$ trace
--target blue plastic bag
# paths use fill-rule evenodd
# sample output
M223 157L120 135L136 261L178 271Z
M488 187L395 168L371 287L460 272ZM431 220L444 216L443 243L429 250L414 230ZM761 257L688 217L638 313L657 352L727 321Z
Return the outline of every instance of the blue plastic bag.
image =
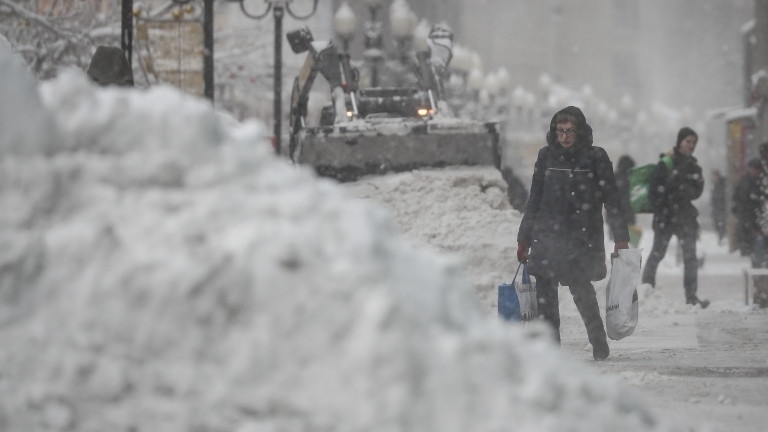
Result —
M512 283L505 283L498 286L498 299L497 303L498 307L498 313L501 318L508 321L521 321L520 304L517 292L515 281L519 272L522 262L518 267L514 277Z
M502 319L510 321L528 321L534 319L537 315L537 301L535 283L533 283L527 270L527 265L521 263L518 267L511 284L502 284L498 286L498 314ZM522 280L519 282L515 281L520 270L521 265L523 269Z
M516 291L514 282L512 283L505 283L498 286L498 314L502 319L510 321L521 321L520 306Z

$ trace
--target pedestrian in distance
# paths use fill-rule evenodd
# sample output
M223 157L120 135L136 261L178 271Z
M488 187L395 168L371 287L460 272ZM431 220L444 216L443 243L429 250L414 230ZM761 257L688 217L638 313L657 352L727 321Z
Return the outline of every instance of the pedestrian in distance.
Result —
M620 195L622 209L628 226L630 238L630 243L633 247L637 248L642 234L642 230L636 223L636 216L631 206L630 195L629 172L636 164L633 158L628 155L621 155L617 161L615 173L617 187Z
M676 236L682 249L683 256L684 276L683 281L686 303L706 308L710 301L697 298L697 283L698 263L696 255L696 242L699 232L698 211L692 202L702 195L704 187L704 180L701 169L693 155L698 142L698 136L694 130L688 127L684 127L679 130L675 146L671 151L659 157L668 156L672 158L672 165L670 170L664 161L659 162L651 177L649 192L649 196L653 209L653 224L654 238L653 245L642 276L642 282L656 287L655 279L658 266L665 255L672 236Z
M756 253L756 246L760 244L759 238L763 235L761 227L765 197L761 187L761 177L763 170L761 161L756 158L748 161L746 172L740 179L733 192L731 211L737 220L735 234L736 244L742 256L750 256L754 267L762 267L764 259L760 259L757 255L764 255L764 253Z
M523 212L527 201L528 190L521 180L515 175L511 167L506 166L501 169L502 178L506 181L507 186L507 195L511 206L518 211Z
M611 161L604 149L593 145L592 130L580 108L569 106L556 113L552 119L546 137L547 145L539 151L535 165L528 202L518 233L518 261L528 263L529 271L536 279L539 318L548 322L554 329L556 341L560 344L560 321L558 297L558 285L568 286L578 310L584 322L595 360L603 360L609 356L609 349L593 282L605 278L607 274L602 211L604 206L615 243L614 252L628 248L629 237Z
M748 162L746 171L735 188L733 193L731 210L737 220L735 233L736 243L742 256L749 256L752 268L768 268L768 257L766 253L766 238L764 232L763 223L765 214L764 209L767 197L761 183L765 176L763 162L756 158ZM753 302L763 308L768 307L768 276L756 275L753 278Z
M768 142L764 142L758 146L759 156L759 160L761 163L762 169L760 175L760 186L763 194L768 195Z
M635 215L631 208L629 192L629 182L628 178L630 169L634 167L636 164L633 158L627 154L620 156L616 165L616 169L615 174L617 186L620 193L622 209L623 210L626 222L630 225L635 224Z
M714 169L716 170L712 170L711 176L713 185L712 186L710 200L711 210L711 214L715 230L718 236L718 246L722 243L726 233L726 218L727 214L726 201L726 190L725 179L720 172L721 171Z

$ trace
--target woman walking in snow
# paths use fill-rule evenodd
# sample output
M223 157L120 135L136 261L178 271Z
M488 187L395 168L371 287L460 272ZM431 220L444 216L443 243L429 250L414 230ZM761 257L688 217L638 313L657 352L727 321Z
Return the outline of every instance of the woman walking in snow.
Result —
M609 350L593 283L606 277L606 262L602 210L604 205L615 243L615 250L628 248L629 236L611 161L604 149L593 145L592 130L579 107L569 106L556 113L551 121L546 146L539 151L533 174L529 199L519 230L517 258L521 262L529 262L529 272L536 277L539 316L553 326L557 342L560 342L560 321L558 297L558 284L568 286L585 325L595 361L608 358Z

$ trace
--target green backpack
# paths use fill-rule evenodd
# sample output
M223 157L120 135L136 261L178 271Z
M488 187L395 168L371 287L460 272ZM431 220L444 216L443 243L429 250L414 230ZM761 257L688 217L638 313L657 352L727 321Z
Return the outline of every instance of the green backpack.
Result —
M628 173L629 193L630 205L634 213L652 213L653 209L649 197L649 190L651 177L657 165L658 164L647 164L630 169ZM666 164L667 169L672 169L673 161L670 156L664 156L660 159Z

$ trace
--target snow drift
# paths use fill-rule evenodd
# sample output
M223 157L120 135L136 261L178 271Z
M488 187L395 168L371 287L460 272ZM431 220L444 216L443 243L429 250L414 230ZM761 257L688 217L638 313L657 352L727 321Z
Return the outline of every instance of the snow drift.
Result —
M411 247L400 238L388 213L350 197L340 187L274 157L258 123L238 124L206 103L161 86L152 90L96 88L78 71L71 71L52 81L36 85L21 64L0 47L0 104L2 119L0 178L0 344L0 423L2 430L153 431L529 431L662 430L641 403L622 385L559 353L543 335L544 326L520 327L501 323L479 304L472 289L461 281L455 262Z

